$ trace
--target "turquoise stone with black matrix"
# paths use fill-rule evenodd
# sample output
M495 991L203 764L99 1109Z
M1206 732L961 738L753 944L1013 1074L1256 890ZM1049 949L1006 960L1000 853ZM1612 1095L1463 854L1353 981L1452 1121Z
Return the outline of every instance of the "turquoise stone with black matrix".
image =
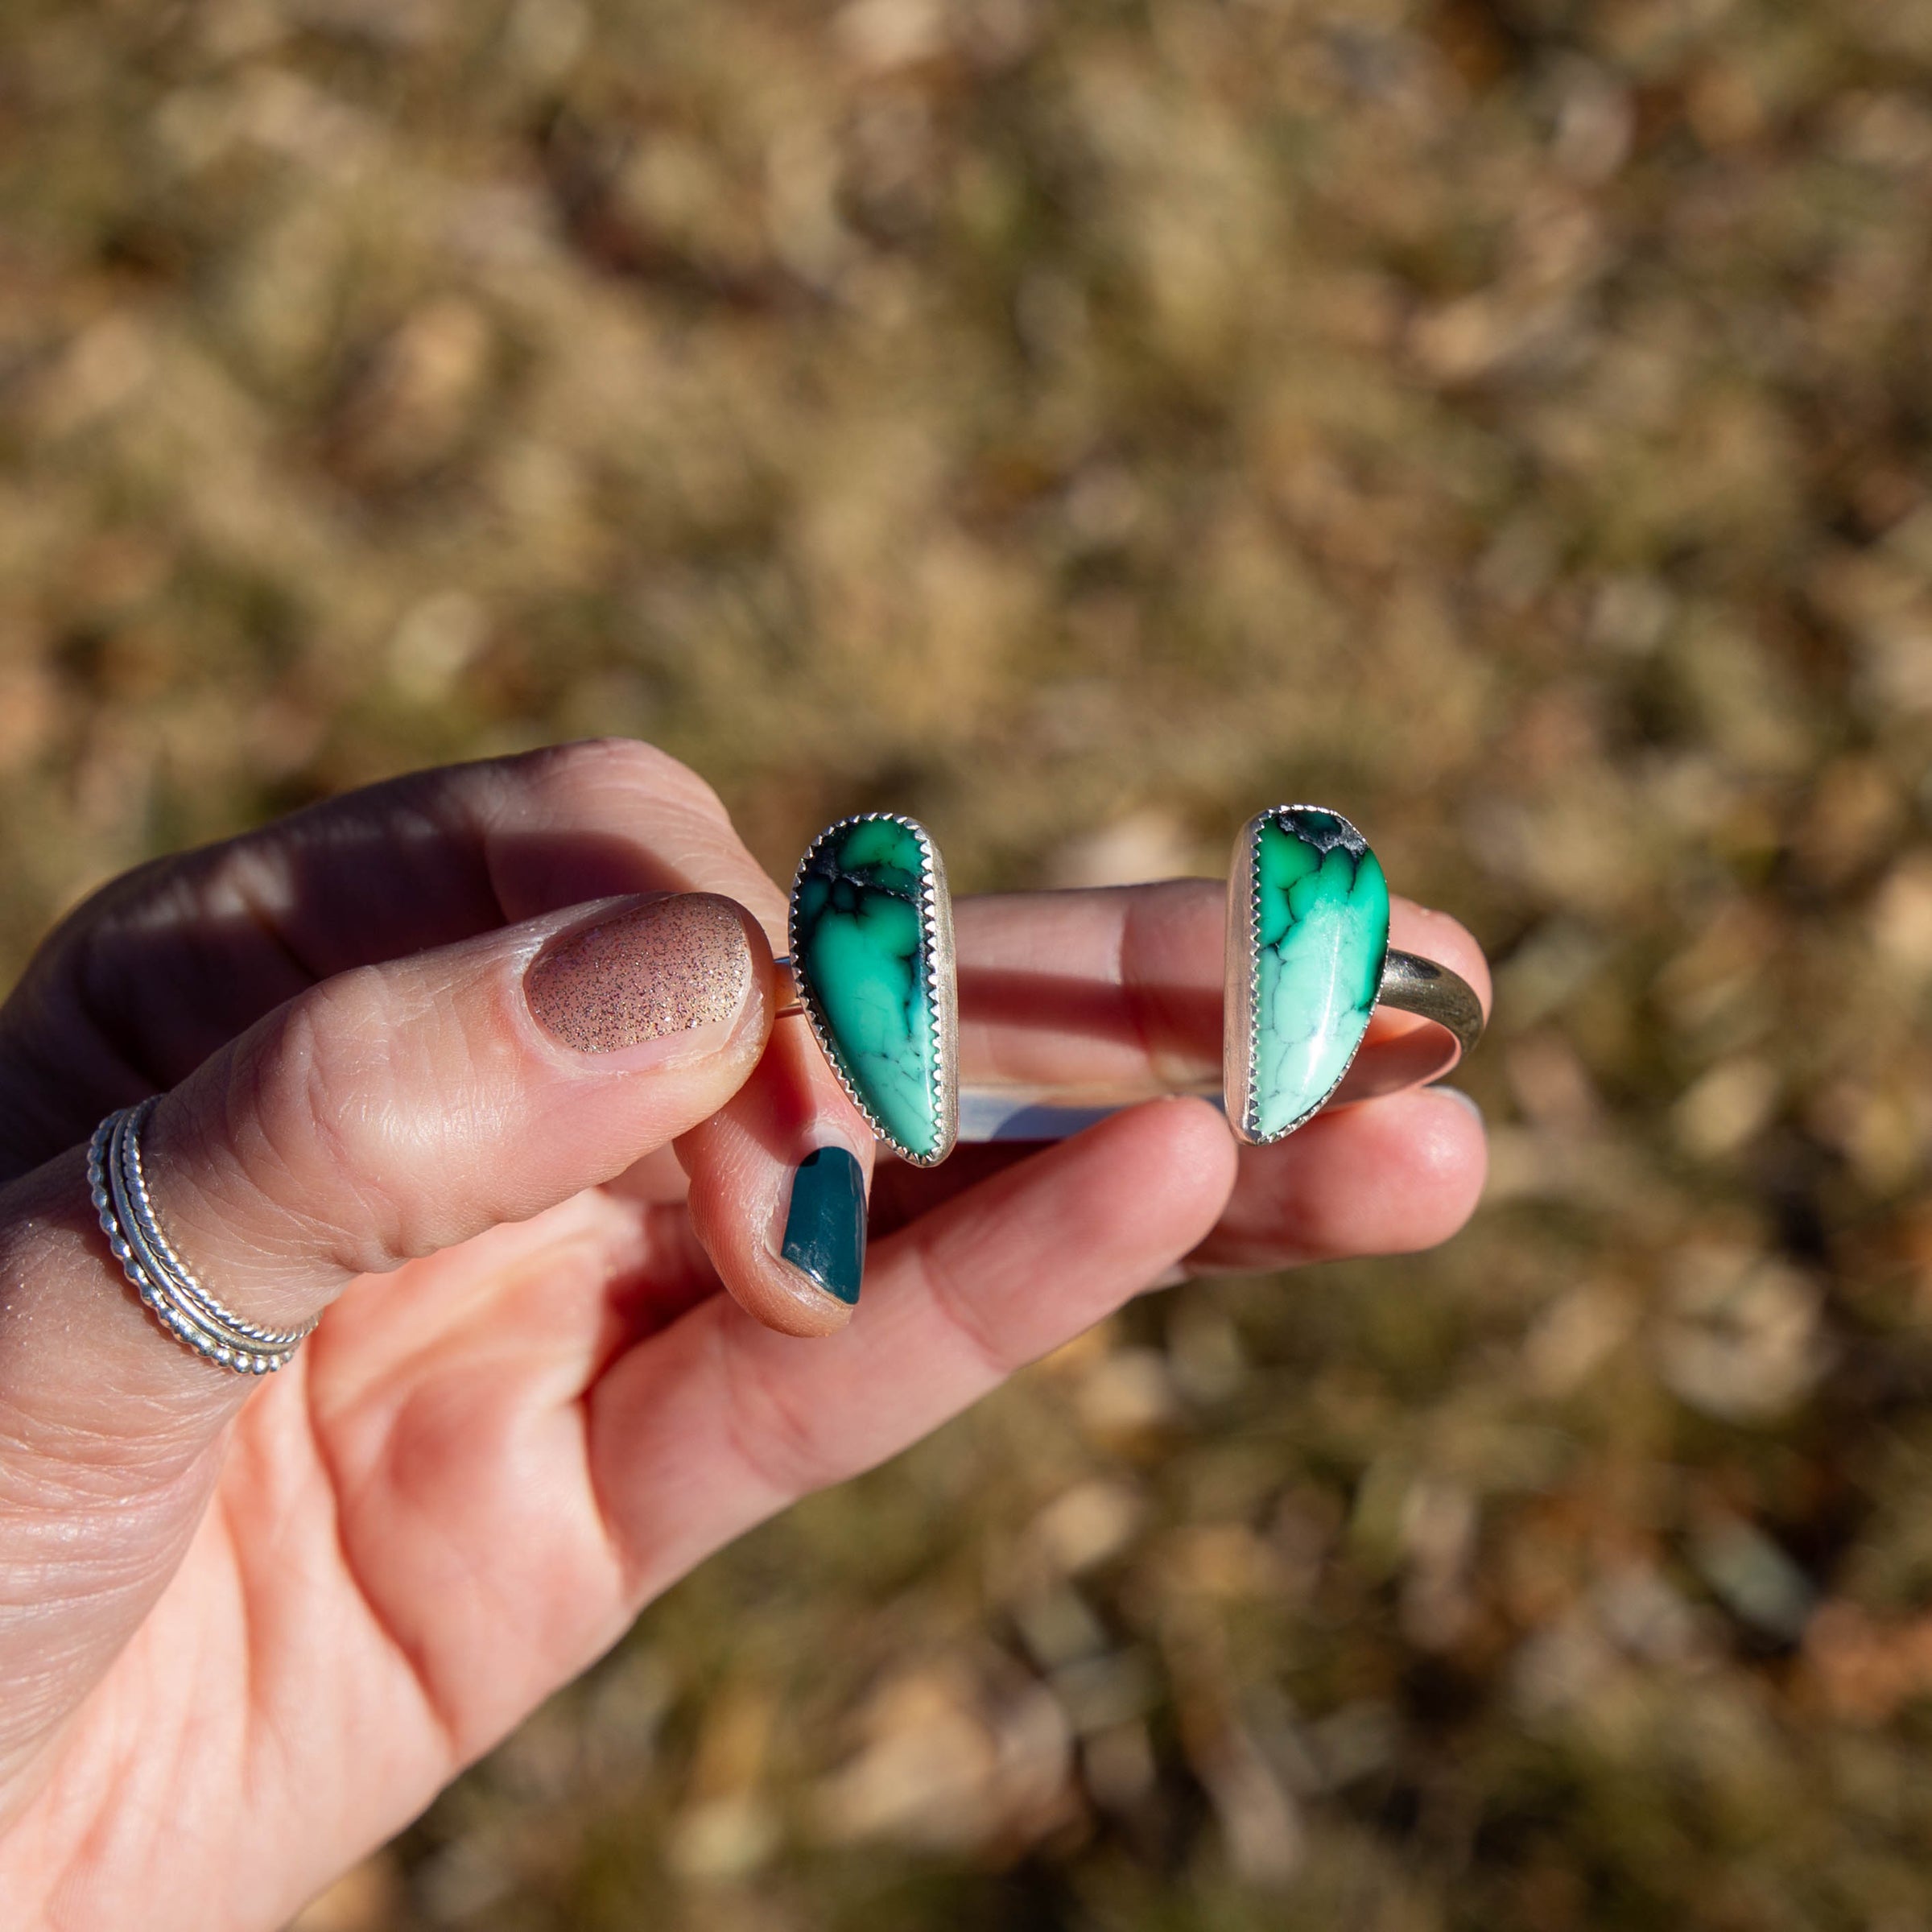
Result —
M930 850L914 828L894 817L877 816L848 820L824 834L807 855L794 888L791 917L794 965L829 1055L883 1133L914 1158L935 1156L942 1143L936 993L927 906L931 886Z
M1297 806L1269 813L1257 827L1252 848L1255 961L1248 1127L1255 1139L1265 1141L1288 1131L1320 1107L1344 1076L1362 1039L1377 996L1388 947L1389 894L1381 865L1355 828L1337 813Z

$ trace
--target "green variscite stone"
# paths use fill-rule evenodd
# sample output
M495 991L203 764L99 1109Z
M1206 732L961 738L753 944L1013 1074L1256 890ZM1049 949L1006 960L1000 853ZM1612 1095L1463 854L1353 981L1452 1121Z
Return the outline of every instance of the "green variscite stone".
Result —
M1283 1133L1319 1107L1340 1080L1362 1038L1376 999L1388 946L1389 894L1381 864L1351 824L1337 815L1311 808L1290 808L1269 815L1259 828L1253 844L1257 960L1249 1126L1263 1141Z
M792 918L795 965L825 1030L839 1067L890 1138L915 1157L933 1154L940 1141L932 965L922 910L927 863L925 849L915 832L895 819L859 819L821 840L807 860L795 890Z

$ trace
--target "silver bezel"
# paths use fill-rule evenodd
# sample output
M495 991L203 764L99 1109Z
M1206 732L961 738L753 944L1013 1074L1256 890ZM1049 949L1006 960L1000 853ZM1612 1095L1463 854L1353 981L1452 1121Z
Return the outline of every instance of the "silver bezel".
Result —
M1295 1119L1269 1135L1259 1133L1254 1116L1254 1077L1258 1052L1259 884L1256 846L1261 828L1291 813L1316 811L1335 819L1372 852L1354 822L1330 807L1296 802L1272 807L1249 819L1236 835L1229 869L1228 925L1224 966L1224 1096L1228 1120L1238 1140L1249 1146L1271 1146L1294 1133L1328 1104L1349 1071L1367 1036L1366 1029L1330 1087ZM1371 1018L1381 998L1379 972L1377 994L1369 1008ZM1386 939L1382 971L1386 970Z
M848 815L824 828L807 847L795 873L788 906L788 939L796 994L825 1060L874 1134L910 1163L930 1168L944 1161L954 1150L958 1138L958 1009L956 952L952 903L943 862L935 844L922 824L903 814L870 812ZM804 968L797 917L799 892L812 857L824 844L858 824L884 821L898 825L914 833L923 853L920 914L925 943L927 1001L932 1017L934 1055L933 1097L939 1138L930 1154L915 1153L891 1133L856 1087L843 1065L822 1009Z

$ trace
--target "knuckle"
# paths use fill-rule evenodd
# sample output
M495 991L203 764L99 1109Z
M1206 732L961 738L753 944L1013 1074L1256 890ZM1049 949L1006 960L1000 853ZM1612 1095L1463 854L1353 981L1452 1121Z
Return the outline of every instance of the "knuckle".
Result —
M999 1340L997 1327L979 1311L984 1298L970 1293L966 1278L952 1259L935 1245L917 1253L915 1267L920 1282L940 1321L976 1371L997 1383L1013 1373L1022 1364Z
M248 1147L250 1177L281 1213L295 1220L350 1272L362 1273L394 1266L415 1251L405 1203L394 1190L394 1109L390 1105L394 1005L379 971L364 968L324 982L288 1004L260 1051L247 1055L230 1107L246 1114L236 1137Z
M658 748L641 740L605 736L550 748L530 755L539 762L536 776L540 787L555 787L572 796L614 790L630 794L648 794L656 804L684 810L700 817L724 819L726 809L713 788L692 769Z
M828 1452L824 1428L816 1413L795 1397L791 1378L762 1367L760 1352L730 1348L727 1343L725 1418L727 1438L733 1455L762 1487L786 1502L843 1480L852 1472L846 1461Z

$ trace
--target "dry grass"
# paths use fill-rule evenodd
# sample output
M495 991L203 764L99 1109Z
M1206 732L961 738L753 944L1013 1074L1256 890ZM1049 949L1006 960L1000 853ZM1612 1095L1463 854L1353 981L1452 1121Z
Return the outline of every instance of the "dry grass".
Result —
M1400 884L1468 916L1499 960L1499 1025L1470 1079L1496 1124L1495 1187L1476 1226L1438 1256L1155 1298L888 1471L803 1509L711 1566L312 1918L316 1928L1286 1928L1911 1932L1932 1926L1932 1214L1921 1193L1932 1131L1932 14L1921 0L10 0L0 35L0 932L14 959L62 902L134 858L405 766L609 729L652 737L712 775L775 871L836 811L890 803L933 824L965 886L1215 867L1233 824L1280 796L1327 798L1368 828Z

